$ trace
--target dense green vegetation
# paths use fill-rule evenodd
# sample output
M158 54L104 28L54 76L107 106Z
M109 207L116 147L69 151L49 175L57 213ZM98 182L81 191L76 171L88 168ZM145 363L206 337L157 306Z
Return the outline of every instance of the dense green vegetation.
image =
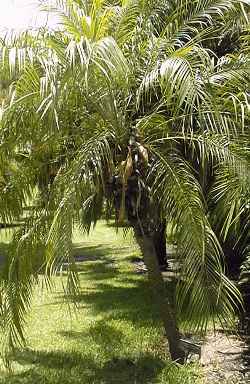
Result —
M7 384L62 384L126 384L130 383L145 384L161 383L168 384L195 384L200 382L200 373L196 365L179 369L174 363L170 363L166 350L160 318L153 304L146 275L136 274L131 259L140 253L130 233L125 239L121 230L118 235L113 228L100 223L89 238L82 236L79 231L75 232L73 246L73 255L83 257L88 260L78 264L80 277L81 291L77 301L77 311L71 306L71 316L64 301L60 275L54 278L54 294L41 291L41 286L36 287L32 310L29 316L26 329L27 339L27 347L16 352L13 365L13 371L10 375L0 370L0 384Z

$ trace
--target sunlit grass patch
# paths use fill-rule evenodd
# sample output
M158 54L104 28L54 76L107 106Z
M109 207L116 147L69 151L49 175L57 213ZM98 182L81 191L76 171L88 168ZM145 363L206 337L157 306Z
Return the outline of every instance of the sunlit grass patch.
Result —
M100 223L90 237L84 237L76 230L74 238L74 251L80 271L81 291L76 301L78 309L74 310L73 305L67 306L62 287L62 278L60 274L55 278L54 293L47 292L37 287L32 311L28 317L26 332L27 338L27 347L17 351L13 362L13 373L1 371L0 384L88 384L113 384L149 384L154 383L179 384L200 383L197 366L178 367L169 360L162 326L148 286L146 275L135 274L133 265L129 261L132 256L139 255L138 249L130 235L124 238L122 230L117 235L115 229ZM67 272L63 271L62 276Z

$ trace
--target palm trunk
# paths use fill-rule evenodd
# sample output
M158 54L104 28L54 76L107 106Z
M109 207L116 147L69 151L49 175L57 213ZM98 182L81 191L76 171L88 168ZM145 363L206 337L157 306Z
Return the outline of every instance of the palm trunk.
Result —
M153 234L153 240L155 249L157 256L158 262L161 270L166 269L167 265L166 243L166 220L161 220L163 221L159 223L159 225L157 229Z
M146 235L142 236L134 227L137 241L142 251L145 263L148 270L148 275L149 281L152 287L155 302L157 303L157 306L162 319L168 341L170 354L172 360L178 361L179 363L183 364L185 360L185 354L181 348L179 343L180 339L180 334L177 326L175 314L174 310L167 295L164 281L159 266L155 249L154 242L152 236Z
M131 165L129 176L126 180L126 185L125 208L128 221L134 230L135 236L141 249L148 272L149 283L151 284L155 302L157 306L162 319L169 346L171 359L183 364L185 360L185 353L182 349L180 343L180 335L177 324L174 308L170 301L165 288L165 284L162 275L159 262L157 257L156 246L157 239L153 235L158 231L165 237L165 228L161 231L159 226L160 214L159 207L153 203L147 185L147 178L148 158L147 151L142 145L138 144L140 139L136 132L136 128L132 128L129 143L129 157ZM114 196L121 196L121 189L118 182L114 179ZM122 186L125 179L124 172ZM119 210L122 208L120 203Z

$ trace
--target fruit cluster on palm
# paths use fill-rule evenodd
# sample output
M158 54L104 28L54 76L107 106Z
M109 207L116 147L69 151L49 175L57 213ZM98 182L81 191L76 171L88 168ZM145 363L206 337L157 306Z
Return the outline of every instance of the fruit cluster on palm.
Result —
M78 286L77 269L71 253L73 226L79 223L86 231L105 213L115 212L117 225L126 220L131 227L141 248L169 342L171 357L180 361L184 358L179 342L178 317L184 313L187 326L204 331L209 320L227 320L232 317L241 299L237 289L224 273L222 243L230 236L237 236L243 219L245 227L249 226L249 152L249 58L247 42L249 5L247 1L158 1L142 0L107 2L101 0L85 1L57 1L56 11L63 22L57 31L51 32L44 30L3 41L1 51L2 74L10 73L15 79L3 110L0 133L3 157L11 160L25 177L21 178L18 172L10 173L9 186L15 179L20 206L26 206L31 194L35 205L32 215L13 239L13 248L6 271L1 280L1 304L8 345L12 346L23 339L22 327L32 292L32 286L43 266L46 278L52 275L62 260L68 259L69 265L67 289L69 294L77 294ZM180 279L176 288L176 307L172 306L161 275L157 255L156 240L166 221L176 228L175 234L181 266ZM0 213L4 212L13 209L9 202Z

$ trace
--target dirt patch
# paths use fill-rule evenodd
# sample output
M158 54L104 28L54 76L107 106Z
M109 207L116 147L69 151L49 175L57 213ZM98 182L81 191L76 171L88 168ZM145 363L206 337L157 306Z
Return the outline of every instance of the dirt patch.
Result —
M228 336L218 331L216 334L208 335L203 348L201 364L202 362L205 379L204 384L250 384L250 353L247 339L237 337L233 335Z

